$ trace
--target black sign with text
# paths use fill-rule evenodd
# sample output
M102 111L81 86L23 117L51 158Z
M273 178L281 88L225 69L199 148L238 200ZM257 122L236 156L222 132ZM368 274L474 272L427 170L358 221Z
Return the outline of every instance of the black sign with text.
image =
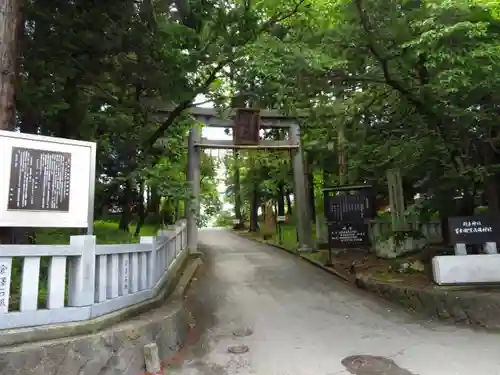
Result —
M350 191L342 190L340 191L333 189L324 190L325 216L329 222L364 222L365 219L373 217L374 213L374 208L372 196L370 189L365 188L363 189L357 189Z
M343 223L330 222L328 225L329 243L330 248L357 248L369 246L370 242L368 230L368 225L362 222L341 224Z
M500 234L500 217L489 215L475 215L477 216L457 217L449 217L449 227L450 241L454 244L463 244L472 245L483 244L489 242L497 242Z
M372 190L371 186L367 185L359 185L355 186L341 186L323 190L325 207L324 212L328 223L329 249L340 248L362 248L370 245L369 230L367 220L374 216L374 208Z
M18 147L13 147L10 174L8 205L9 210L57 211L69 212L70 188L71 166L71 154L69 153Z

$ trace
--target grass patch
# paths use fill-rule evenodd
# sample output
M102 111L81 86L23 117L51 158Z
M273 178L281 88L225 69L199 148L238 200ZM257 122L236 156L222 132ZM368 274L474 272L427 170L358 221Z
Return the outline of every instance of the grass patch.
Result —
M130 230L128 233L118 229L118 222L115 218L114 219L100 220L94 222L94 233L98 244L116 244L139 243L140 237L132 236L136 229L135 224L130 225ZM81 234L78 229L70 228L40 228L35 231L36 244L47 245L65 245L69 244L71 236ZM9 311L19 311L20 305L22 272L23 269L24 257L14 257L12 264L11 285L10 292ZM40 269L38 299L38 309L46 308L47 298L48 276L50 261L51 257L42 257L40 263ZM140 236L155 236L159 228L152 225L144 225L141 229ZM66 278L66 287L67 285L67 276Z
M282 246L288 250L296 251L298 247L297 234L297 230L296 225L293 222L289 223L281 223L281 242L278 230L272 237L267 240L267 242ZM316 237L315 225L312 225L312 231L313 241L315 241ZM265 224L261 223L259 224L262 226Z
M249 232L245 229L246 230L239 231L239 233L252 238L259 240L259 241L281 246L286 249L292 251L296 251L298 248L297 235L297 231L294 218L291 218L289 223L281 223L281 242L280 239L279 232L278 231L270 237L264 240L264 234L261 232L253 233L255 232ZM313 242L316 238L316 234L315 225L311 225L312 229ZM260 228L264 228L264 222L259 222ZM245 225L248 229L249 223L245 223Z
M301 256L322 264L325 262L328 257L328 252L326 251L318 251L316 252L305 252L301 253Z
M139 243L139 237L132 236L136 228L136 224L132 224L131 223L129 233L118 229L118 222L110 220L99 220L94 222L94 233L98 244ZM70 228L41 228L36 231L36 244L47 244L60 245L69 244L70 238L73 235L81 234L78 229ZM144 225L141 229L140 236L153 236L157 234L159 228L151 225Z

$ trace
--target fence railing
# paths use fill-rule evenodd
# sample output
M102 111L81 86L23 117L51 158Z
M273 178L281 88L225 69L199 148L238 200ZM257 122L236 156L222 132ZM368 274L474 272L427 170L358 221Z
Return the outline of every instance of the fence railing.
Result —
M141 237L138 244L97 245L95 236L71 236L69 245L0 245L0 330L81 321L97 317L143 302L156 296L169 277L169 271L177 260L186 252L187 229L185 221L181 221L167 230L161 230L156 237Z
M407 223L408 229L418 231L425 237L428 243L438 243L442 242L441 221L432 221L423 223L416 221L408 221ZM384 237L392 232L392 225L390 220L375 219L370 221L370 237L373 242L377 238Z

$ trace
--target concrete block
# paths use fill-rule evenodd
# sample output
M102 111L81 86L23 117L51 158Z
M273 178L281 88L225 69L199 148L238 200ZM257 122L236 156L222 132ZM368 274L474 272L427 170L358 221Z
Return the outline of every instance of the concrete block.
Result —
M478 255L465 255L437 256L432 259L434 281L439 285L465 284L484 283L493 283L500 282L500 254L480 254Z

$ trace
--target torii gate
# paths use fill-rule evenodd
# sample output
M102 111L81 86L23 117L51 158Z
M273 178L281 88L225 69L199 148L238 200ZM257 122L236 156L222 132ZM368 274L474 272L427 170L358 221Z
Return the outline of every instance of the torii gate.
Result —
M260 128L281 128L288 129L288 140L259 140L254 144L241 144L232 140L214 140L202 139L199 128L193 127L189 130L188 147L188 178L192 191L192 197L187 215L187 229L188 233L187 244L190 251L196 251L198 242L198 235L197 218L200 212L200 165L201 149L250 149L291 150L294 185L294 194L296 218L300 251L309 251L315 248L312 238L311 220L306 191L304 162L302 145L300 139L300 129L296 118L291 118L276 111L266 110L260 110ZM234 118L237 113L234 109L223 118L213 108L191 107L188 111L196 120L205 124L210 127L233 128L233 138L235 131ZM247 109L246 111L256 111Z

